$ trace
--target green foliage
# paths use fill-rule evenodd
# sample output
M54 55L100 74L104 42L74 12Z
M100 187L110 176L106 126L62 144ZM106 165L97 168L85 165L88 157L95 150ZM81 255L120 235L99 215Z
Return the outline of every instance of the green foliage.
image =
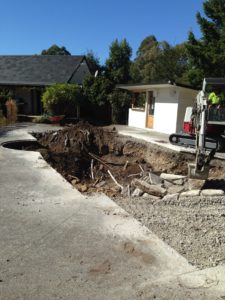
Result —
M12 98L13 96L13 91L10 89L2 87L1 89L0 87L0 102L4 102L4 104L7 100Z
M130 69L131 63L130 59L132 54L132 50L125 38L120 43L117 39L112 42L109 52L109 57L106 61L105 65L106 71L106 76L115 83L127 83L130 79Z
M51 123L49 119L49 116L45 114L44 115L36 116L33 120L34 123L44 123L48 124Z
M87 77L86 78L83 83L83 91L84 95L88 101L99 106L101 106L107 103L108 103L108 97L110 93L111 93L113 89L113 85L111 81L107 78L103 76L94 77L93 75Z
M47 49L42 51L41 54L42 55L71 55L71 54L64 46L60 47L57 45L55 44L53 45Z
M187 59L187 52L184 44L172 46L168 43L164 41L158 42L154 35L146 37L142 42L137 52L137 56L134 62L131 67L132 78L134 82L147 82L159 80L170 80L174 81L178 79L181 81L182 75L186 72L188 60Z
M197 13L196 18L201 30L202 35L201 39L197 40L192 32L189 33L187 47L190 63L190 67L189 76L191 83L197 86L201 86L203 77L225 77L225 0L206 0L203 4L204 12L206 17L204 17L199 13Z
M88 51L85 55L88 66L90 71L92 75L94 75L96 71L100 71L101 69L101 68L100 64L99 59L96 55L91 49L90 51Z
M132 102L134 106L134 107L139 108L145 108L146 97L146 93L144 92L142 93L134 93L133 97Z
M133 81L137 82L141 81L142 82L148 82L155 79L155 78L157 74L157 70L156 63L159 56L160 49L159 48L158 42L155 37L156 36L150 36L146 37L141 43L139 47L137 52L137 56L132 67L132 75Z
M76 108L78 104L82 101L82 92L80 87L76 84L56 84L49 87L48 86L42 96L42 100L44 109L47 113L54 115L60 115L75 116L76 114Z
M175 46L172 46L166 42L162 42L161 45L161 51L156 66L157 64L157 70L158 70L157 74L156 79L166 79L174 81L179 81L180 83L184 83L183 77L188 67L188 62L187 51L184 44L179 44Z
M111 105L112 111L112 123L117 124L115 123L120 123L121 119L121 115L124 108L127 108L131 105L132 97L131 93L124 91L118 90L114 90L113 92L109 94L108 99Z

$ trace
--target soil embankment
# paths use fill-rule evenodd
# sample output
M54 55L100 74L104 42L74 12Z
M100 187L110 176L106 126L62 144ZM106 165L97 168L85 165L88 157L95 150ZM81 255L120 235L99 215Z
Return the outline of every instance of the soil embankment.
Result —
M190 192L198 188L192 186L186 177L187 173L187 163L194 160L194 154L179 153L154 145L119 135L115 129L95 127L85 123L80 123L67 127L57 132L34 134L41 146L38 150L49 164L65 177L76 188L84 193L104 192L166 242L187 258L189 262L201 268L218 265L225 262L224 254L225 242L225 197L221 194L206 197L201 191L205 189L219 189L225 192L225 183L224 179L225 169L225 163L216 159L212 161L209 180L204 183L194 195L184 194L184 192ZM166 177L165 173L176 174L176 177Z

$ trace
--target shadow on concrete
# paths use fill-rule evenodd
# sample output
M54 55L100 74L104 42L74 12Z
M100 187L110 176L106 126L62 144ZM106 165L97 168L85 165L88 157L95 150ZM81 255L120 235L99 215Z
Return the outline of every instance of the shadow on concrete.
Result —
M0 127L0 137L6 136L8 132L18 129L22 129L27 127L31 125L31 123L14 123L16 124L5 125L7 126Z

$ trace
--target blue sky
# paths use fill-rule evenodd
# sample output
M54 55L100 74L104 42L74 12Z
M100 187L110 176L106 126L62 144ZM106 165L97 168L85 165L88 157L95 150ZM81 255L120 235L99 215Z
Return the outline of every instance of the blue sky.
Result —
M174 45L187 39L188 31L192 30L198 38L201 36L199 28L196 22L196 11L202 12L202 6L203 0L94 0L1 0L0 35L1 39L0 48L0 54L39 54L43 49L47 49L53 44L64 46L73 54L83 54L89 50L93 50L104 64L109 52L109 47L112 41L117 38L120 40L126 38L133 50L133 58L142 40L147 36L154 34L159 41L165 40Z

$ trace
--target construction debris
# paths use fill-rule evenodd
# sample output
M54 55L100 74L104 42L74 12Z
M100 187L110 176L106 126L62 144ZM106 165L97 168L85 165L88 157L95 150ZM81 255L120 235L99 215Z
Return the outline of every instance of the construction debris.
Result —
M190 159L191 154L182 154L163 149L157 146L151 145L151 147L145 143L136 142L135 140L119 136L116 130L107 129L100 127L94 127L87 123L79 123L75 125L67 127L57 132L39 133L35 135L39 143L43 148L39 150L46 160L71 183L74 187L83 192L103 192L110 196L121 195L131 197L139 197L146 194L162 198L167 194L179 194L194 190L210 189L203 180L197 180L187 179L187 163ZM215 175L223 177L223 169ZM214 187L219 189L222 187Z
M83 123L79 123L56 132L51 132L34 135L41 146L38 150L49 163L71 183L73 187L83 193L102 192L109 196L161 238L183 255L193 264L199 267L209 267L224 263L225 232L224 228L225 204L224 192L225 188L224 176L225 168L225 162L215 160L211 162L210 178L206 180L187 179L187 163L195 158L193 154L179 153L127 137L120 137L115 130L96 127Z

